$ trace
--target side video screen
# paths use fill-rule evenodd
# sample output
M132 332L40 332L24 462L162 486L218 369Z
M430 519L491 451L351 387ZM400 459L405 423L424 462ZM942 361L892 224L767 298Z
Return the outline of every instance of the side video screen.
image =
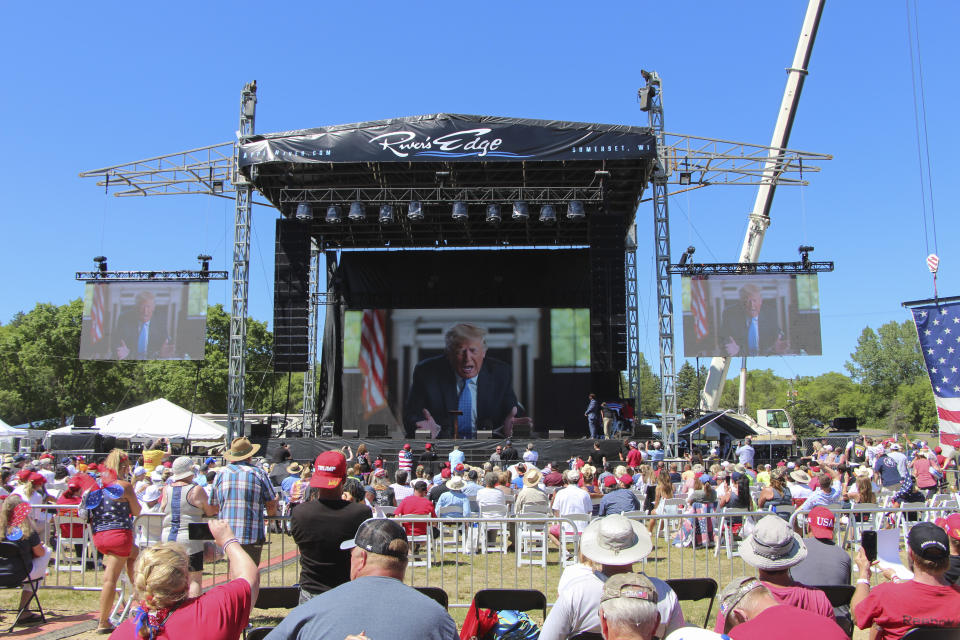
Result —
M821 355L820 305L817 274L777 274L773 275L732 275L686 276L682 277L682 298L684 345L684 357L807 355Z
M85 285L80 352L79 358L91 360L203 360L205 352L208 286L207 282L98 282Z

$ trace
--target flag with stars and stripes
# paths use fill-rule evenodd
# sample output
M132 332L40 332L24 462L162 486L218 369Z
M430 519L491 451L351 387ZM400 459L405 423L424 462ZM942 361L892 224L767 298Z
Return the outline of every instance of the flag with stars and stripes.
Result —
M365 417L369 416L387 405L386 398L386 343L385 314L384 310L365 309L362 315L361 343L359 358L359 367L363 375L362 400Z
M709 335L707 294L705 290L707 285L705 277L692 276L691 279L691 309L694 321L694 326L697 340L701 340Z
M911 308L914 318L925 363L932 385L939 418L940 440L942 444L960 448L960 302Z

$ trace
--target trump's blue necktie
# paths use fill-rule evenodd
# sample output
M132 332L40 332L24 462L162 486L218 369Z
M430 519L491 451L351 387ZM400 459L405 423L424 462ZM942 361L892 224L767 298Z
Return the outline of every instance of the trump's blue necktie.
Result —
M137 351L142 354L147 352L148 340L148 323L144 322L141 325L138 341Z
M474 378L463 379L463 381L458 403L458 409L463 414L459 417L458 424L459 437L464 438L469 438L473 432L474 428L473 419L473 400L470 386L476 382Z
M757 318L751 318L748 330L748 346L750 355L759 355L758 326L758 322Z

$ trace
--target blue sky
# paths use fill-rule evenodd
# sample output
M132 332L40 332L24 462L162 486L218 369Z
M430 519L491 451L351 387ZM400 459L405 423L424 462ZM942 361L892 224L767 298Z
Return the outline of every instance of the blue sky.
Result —
M133 3L5 4L0 14L8 27L0 44L4 68L0 112L5 148L0 164L3 289L0 323L43 300L60 304L83 293L72 273L92 267L91 256L104 253L113 269L192 268L200 251L213 254L215 268L229 269L233 202L201 195L115 199L78 172L233 139L241 87L252 78L259 82L258 133L436 112L449 112L646 125L635 99L641 68L657 70L663 79L667 131L764 144L769 141L806 5L802 0L723 2L635 2L337 3L166 2L162 6ZM815 259L834 259L837 271L820 277L824 356L754 361L783 375L808 375L841 369L863 327L910 317L898 303L933 294L926 268L905 3L834 1L826 4L790 146L834 155L808 187L778 189L761 260L795 260L799 243L815 245ZM941 268L939 288L942 295L960 294L960 275L950 241L958 236L958 182L953 179L949 153L960 142L952 111L957 102L954 48L960 4L947 0L920 2L919 27ZM735 261L756 188L715 186L671 199L674 256L693 243L700 261ZM272 318L273 209L255 208L249 310L258 320ZM649 361L657 363L652 207L640 207L641 345ZM230 305L227 283L211 284L210 301Z

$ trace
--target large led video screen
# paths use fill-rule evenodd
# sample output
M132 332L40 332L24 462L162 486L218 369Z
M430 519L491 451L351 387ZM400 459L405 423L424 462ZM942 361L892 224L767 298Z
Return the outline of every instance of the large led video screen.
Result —
M590 373L590 316L588 308L439 308L435 309L369 309L344 312L343 355L344 370L342 396L345 429L367 424L386 424L392 435L401 436L436 423L436 437L452 437L454 412L464 412L457 419L458 437L469 437L478 430L494 430L501 427L516 407L516 417L536 420L537 407L543 403L563 404L564 395L586 405ZM463 380L471 378L476 382L469 399L463 399ZM542 421L534 424L534 429L546 428ZM466 425L464 415L471 416Z
M93 360L203 360L205 352L208 287L206 282L187 281L183 282L88 282L85 287L80 350L79 358Z
M682 308L685 357L807 355L821 355L820 306L817 274L775 274L771 275L730 275L686 276L682 277Z

